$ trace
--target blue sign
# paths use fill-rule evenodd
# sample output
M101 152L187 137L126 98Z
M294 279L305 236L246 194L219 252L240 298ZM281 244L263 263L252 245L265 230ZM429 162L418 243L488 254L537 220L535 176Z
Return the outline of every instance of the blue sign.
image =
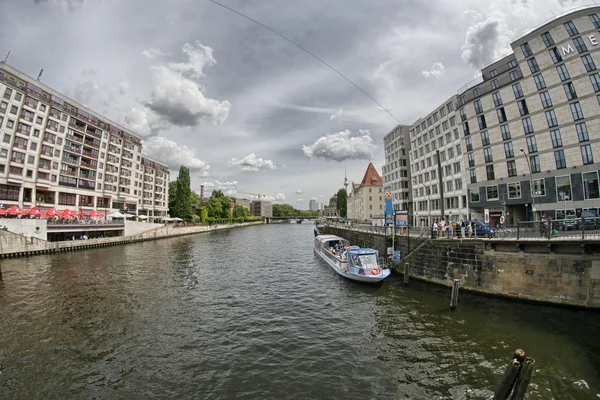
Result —
M392 257L392 262L395 264L393 265L398 265L401 260L401 254L400 250L395 250Z
M392 200L392 190L391 186L388 186L384 187L384 193L385 197L384 198L385 204L384 209L385 207L385 221L386 225L392 225L394 220L394 214Z

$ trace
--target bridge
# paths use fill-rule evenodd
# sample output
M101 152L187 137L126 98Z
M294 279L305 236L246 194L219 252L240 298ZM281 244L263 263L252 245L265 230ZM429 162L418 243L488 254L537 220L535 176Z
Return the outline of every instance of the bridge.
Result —
M296 220L297 222L298 223L302 223L303 220L315 220L320 217L308 216L272 216L274 217L270 217L266 218L266 223L272 223L270 222L280 223L280 222Z

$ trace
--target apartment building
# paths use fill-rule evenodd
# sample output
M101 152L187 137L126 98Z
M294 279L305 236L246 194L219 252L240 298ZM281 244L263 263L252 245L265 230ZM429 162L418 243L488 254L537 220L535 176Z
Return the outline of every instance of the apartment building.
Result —
M600 7L588 6L561 15L521 36L511 44L513 53L484 68L481 80L471 85L459 94L458 101L461 129L467 153L468 183L468 198L472 214L493 223L504 213L509 224L525 220L538 220L544 215L561 219L566 215L580 215L585 210L599 211L600 203L598 171L600 167L600 77L598 69L600 65Z
M392 192L393 206L394 210L410 210L411 205L410 196L411 186L409 157L410 147L409 126L402 125L398 125L384 136L384 144L385 164L382 168L383 176L383 186L391 186Z
M468 217L469 212L467 200L465 169L463 165L464 151L462 140L458 127L455 106L457 98L453 96L429 114L418 120L409 129L410 143L410 181L412 185L413 213L413 225L430 226L433 222L443 219L448 219L455 222Z
M167 166L142 154L142 144L139 136L2 62L0 69L0 201L4 206L17 205L23 208L38 207L42 209L53 208L87 212L96 209L104 211L119 210L134 214L148 216L151 221L168 215L168 186L170 178Z
M251 202L251 207L250 209L253 216L260 216L270 218L273 216L272 203L273 202L261 200L255 200Z
M374 215L384 215L383 184L383 180L371 162L369 164L360 184L356 184L352 183L351 188L351 192L348 194L347 207L348 220L363 221L370 221Z

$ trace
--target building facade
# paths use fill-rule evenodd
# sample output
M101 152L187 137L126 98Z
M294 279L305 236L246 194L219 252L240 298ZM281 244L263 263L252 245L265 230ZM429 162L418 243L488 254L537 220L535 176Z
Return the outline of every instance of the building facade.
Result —
M309 209L310 211L314 211L316 212L318 210L317 201L316 199L310 199L309 202Z
M383 180L371 162L368 166L360 185L352 183L351 188L351 193L348 194L347 209L349 220L364 222L370 222L374 215L382 215L384 211L383 207L384 203L383 196Z
M167 166L142 154L141 138L135 134L0 61L0 201L4 206L17 205L23 208L38 207L43 210L51 207L86 212L96 209L103 211L120 210L134 214L148 216L151 221L168 215L168 187L170 176Z
M394 129L384 136L385 165L382 168L384 186L391 186L393 197L393 206L394 210L411 210L411 203L410 199L411 187L409 153L410 153L410 145L409 126L398 125Z
M453 96L426 116L416 121L410 128L410 176L412 185L413 213L413 225L430 226L434 221L445 220L457 221L468 216L467 192L465 170L463 163L464 150L461 135L458 127L455 106L457 98Z
M251 206L250 210L253 216L260 216L270 218L273 216L272 203L268 201L260 200L255 200L251 202Z
M599 210L600 198L598 171L600 167L600 74L600 7L592 6L564 14L520 37L511 44L513 53L483 69L481 81L471 85L459 95L458 106L467 157L469 205L474 215L493 223L504 213L509 224L514 224L519 220L538 220L544 215L561 219L566 215L580 215L583 210Z
M329 204L325 206L324 205L323 214L326 217L339 217L339 214L337 208L337 194L330 198Z

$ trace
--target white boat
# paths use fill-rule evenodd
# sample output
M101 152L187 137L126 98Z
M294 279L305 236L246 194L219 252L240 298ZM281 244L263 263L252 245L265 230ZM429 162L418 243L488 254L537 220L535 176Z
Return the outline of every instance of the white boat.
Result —
M347 240L334 235L316 235L314 245L314 251L339 275L350 280L362 282L379 282L390 275L390 270L379 265L378 259L379 251L368 248L361 248L357 246L351 246Z

